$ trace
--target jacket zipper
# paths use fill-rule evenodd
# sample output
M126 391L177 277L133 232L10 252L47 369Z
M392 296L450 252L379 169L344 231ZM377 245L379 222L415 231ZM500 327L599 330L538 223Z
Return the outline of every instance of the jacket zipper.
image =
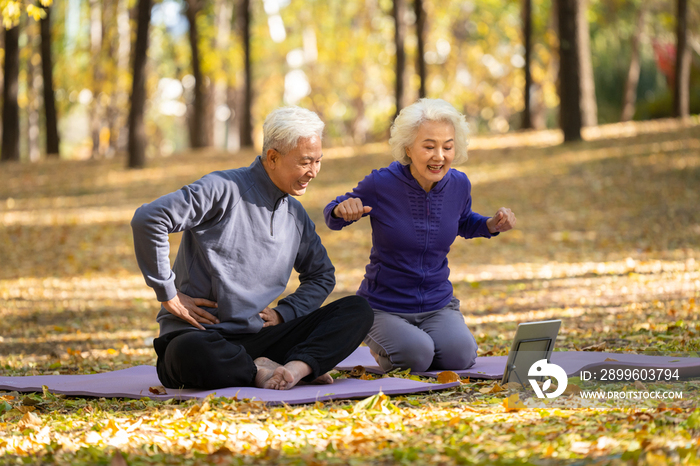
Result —
M422 276L422 280L418 290L419 294L419 311L422 312L424 299L422 291L422 286L425 281L425 271L423 266L424 262L424 256L427 251L429 243L430 227L430 198L429 194L425 197L426 203L426 236L424 250L421 256L421 260L420 267Z
M270 236L274 236L273 226L274 218L277 209L283 198L283 196L276 201L274 206L273 209L270 222Z

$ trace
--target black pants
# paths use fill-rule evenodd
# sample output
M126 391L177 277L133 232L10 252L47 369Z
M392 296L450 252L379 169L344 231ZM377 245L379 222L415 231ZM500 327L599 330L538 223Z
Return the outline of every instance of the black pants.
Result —
M296 359L309 365L313 372L303 380L312 381L330 370L354 351L362 341L373 324L373 311L365 299L357 296L349 296L331 303L305 316L273 326L263 327L259 333L233 335L220 333L214 330L187 329L166 334L154 340L154 347L157 354L157 374L162 384L168 388L183 388L212 389L237 386L253 386L257 372L254 359L263 356L283 365Z

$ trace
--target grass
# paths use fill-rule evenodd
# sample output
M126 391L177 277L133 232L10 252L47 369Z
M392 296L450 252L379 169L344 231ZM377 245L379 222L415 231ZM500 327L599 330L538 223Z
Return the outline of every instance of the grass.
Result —
M456 240L449 257L453 287L483 355L505 355L518 322L555 318L564 320L556 349L604 348L608 351L656 351L693 354L700 349L698 306L700 283L700 123L668 120L588 129L584 143L560 145L556 131L474 139L468 162L460 167L473 180L473 210L489 216L502 206L512 207L518 218L518 229L489 240ZM392 464L415 463L458 464L578 464L592 462L607 464L699 464L700 419L696 382L685 383L683 400L586 405L567 397L544 404L528 394L471 379L450 392L300 406L271 407L247 400L212 399L196 402L88 399L0 392L0 463L68 463L155 464ZM98 372L156 362L150 341L157 335L155 316L159 306L136 267L129 223L134 209L211 171L249 165L255 155L251 150L231 155L209 150L153 159L144 170L126 170L122 159L91 161L48 161L37 164L5 164L0 170L0 315L4 324L0 339L0 375L64 374ZM329 300L356 292L372 245L368 221L339 232L330 232L322 221L322 209L330 199L351 189L367 172L391 163L386 145L326 149L322 171L302 199L337 269L337 286ZM518 393L525 408L509 410L505 399ZM172 235L173 257L180 237ZM651 384L644 389L669 389Z

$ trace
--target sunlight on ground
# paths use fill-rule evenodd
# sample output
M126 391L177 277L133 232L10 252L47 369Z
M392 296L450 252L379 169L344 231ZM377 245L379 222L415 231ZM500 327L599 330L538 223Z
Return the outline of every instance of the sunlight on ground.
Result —
M559 131L530 132L472 139L469 162L459 167L471 177L474 210L489 216L502 205L514 208L519 228L492 239L456 240L449 255L452 283L466 320L479 344L479 356L506 355L519 322L556 318L563 320L555 350L658 351L689 354L700 350L700 120L612 124L584 130L584 142L562 146ZM0 457L42 463L48 450L57 462L121 464L121 450L130 464L147 456L153 463L277 463L282 461L315 464L358 462L374 457L407 465L420 460L447 465L464 458L485 463L551 462L631 458L632 464L675 464L697 451L700 413L696 408L698 383L685 385L689 396L679 401L610 405L565 395L555 400L526 399L510 405L518 390L494 382L464 379L460 387L443 392L393 397L378 395L361 401L274 407L250 400L212 399L186 403L56 397L52 395L0 395ZM94 161L4 165L0 177L0 297L2 375L79 374L109 371L156 362L152 343L159 330L155 318L160 306L136 266L129 222L135 209L212 171L250 165L255 155L251 150L232 155L211 149L150 160L146 170L126 170L121 159ZM306 207L337 270L337 285L329 300L353 294L362 280L371 245L371 233L367 219L336 233L324 226L321 211L330 199L352 189L366 174L391 162L386 142L358 147L325 149L323 171L300 200ZM171 235L172 259L181 235ZM298 284L294 273L286 294Z
M689 300L700 297L698 186L694 177L700 164L700 121L661 120L653 122L614 124L584 130L586 142L560 147L560 131L526 132L472 139L470 160L461 167L472 179L475 211L488 215L504 204L515 209L519 228L491 240L456 241L450 254L451 278L467 321L479 337L482 352L502 351L518 322L559 317L566 321L562 334L570 338L596 340L596 334L625 325L635 330L634 320L657 313L685 315L696 307ZM143 170L125 170L121 160L8 165L0 191L0 263L0 313L8 323L2 335L7 353L49 361L53 356L63 360L72 352L149 351L150 339L158 332L154 317L160 307L136 267L129 223L135 208L213 171L249 165L256 154L250 150L232 155L210 149L154 160ZM302 198L337 269L337 284L331 299L355 293L362 278L372 242L367 219L336 233L324 226L321 211L329 200L349 190L372 169L391 163L387 142L325 149L323 171ZM172 235L171 259L175 255L180 235ZM295 273L285 294L294 291L297 282ZM685 223L689 228L669 227Z

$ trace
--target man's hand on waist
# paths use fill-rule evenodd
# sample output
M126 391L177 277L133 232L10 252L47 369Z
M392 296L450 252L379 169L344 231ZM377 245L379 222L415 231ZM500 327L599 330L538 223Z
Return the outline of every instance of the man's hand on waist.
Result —
M193 298L178 291L176 297L168 301L163 302L162 305L167 311L191 324L202 331L206 329L199 323L214 324L221 323L216 317L198 306L204 306L212 308L218 307L217 303L203 298Z
M260 317L262 318L264 322L263 327L273 326L281 323L284 321L281 316L276 310L267 307L259 313Z

